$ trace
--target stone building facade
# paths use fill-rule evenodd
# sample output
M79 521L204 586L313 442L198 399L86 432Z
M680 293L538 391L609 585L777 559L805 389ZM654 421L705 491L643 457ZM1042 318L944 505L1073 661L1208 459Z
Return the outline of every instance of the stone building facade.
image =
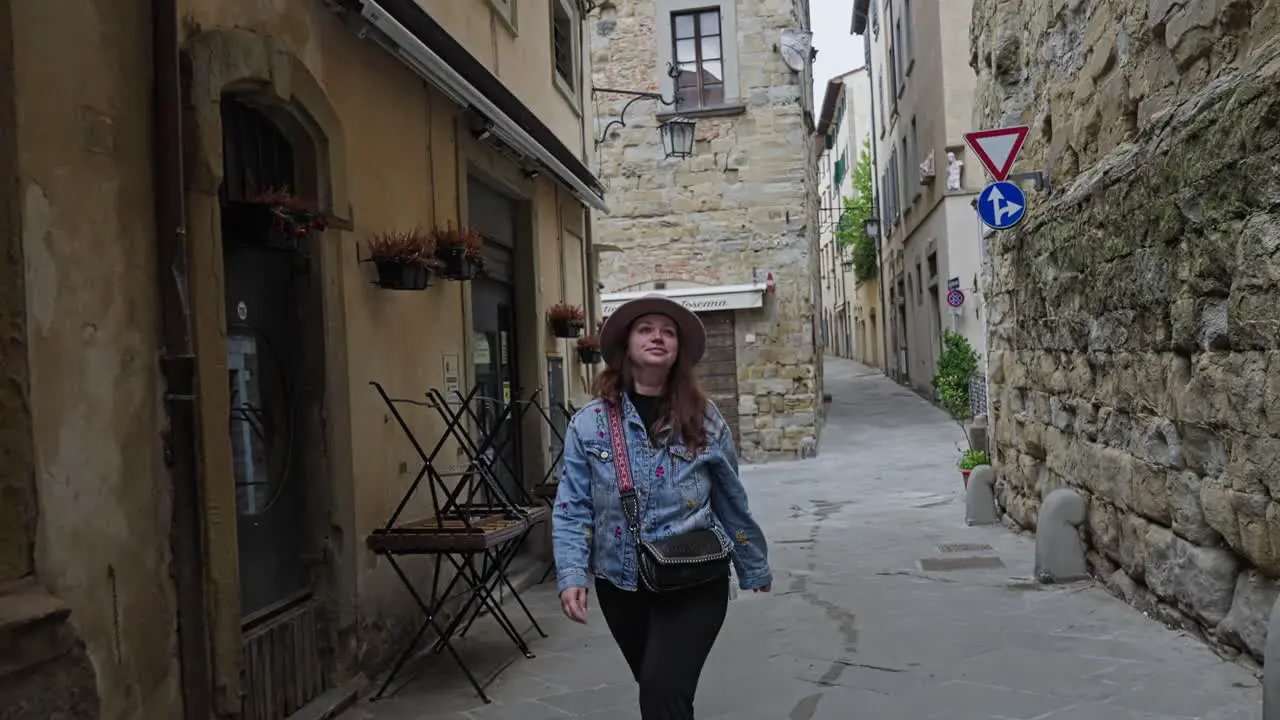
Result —
M963 134L970 130L975 75L963 62L968 54L967 24L973 0L854 0L853 32L861 34L869 49L869 68L874 84L875 157L881 234L880 271L887 325L886 352L888 374L925 397L934 398L933 380L946 331L960 333L980 356L985 352L985 323L977 279L981 260L979 221L973 203L985 180L977 158L967 157ZM960 289L966 298L961 308L952 309L946 300L951 289Z
M1031 193L1028 219L1016 230L991 237L990 394L1000 504L1017 524L1033 528L1041 498L1053 488L1072 485L1089 501L1085 535L1093 569L1118 595L1162 619L1251 656L1260 658L1280 565L1280 257L1280 2L1276 1L974 0L971 63L979 75L975 125L1029 124L1033 131L1019 161L1020 171L1046 170L1052 183L1047 193Z
M610 189L610 213L595 213L595 240L601 247L599 266L604 314L630 296L654 291L669 294L700 313L712 336L707 360L701 370L704 387L737 429L740 452L746 462L813 456L821 427L821 356L817 321L820 308L817 177L814 162L812 66L806 46L796 51L790 68L781 52L785 37L805 37L810 23L807 0L649 0L604 4L591 17L590 44L597 136L616 119L596 148L597 173ZM692 158L665 158L658 127L676 112L696 122L696 141ZM663 100L641 99L619 116L632 97L600 89L662 93ZM678 91L682 102L676 107L666 105ZM668 62L678 67L678 77L670 77Z

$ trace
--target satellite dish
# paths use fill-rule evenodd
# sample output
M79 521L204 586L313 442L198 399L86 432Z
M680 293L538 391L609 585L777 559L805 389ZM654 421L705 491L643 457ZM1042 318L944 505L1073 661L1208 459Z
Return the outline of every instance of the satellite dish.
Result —
M781 52L784 62L792 71L799 72L805 68L810 58L813 34L810 30L784 29L781 34Z

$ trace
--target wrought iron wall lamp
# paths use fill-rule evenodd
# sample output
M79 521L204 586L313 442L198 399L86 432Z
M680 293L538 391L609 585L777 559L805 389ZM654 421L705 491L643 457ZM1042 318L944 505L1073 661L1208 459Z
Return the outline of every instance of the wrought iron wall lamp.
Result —
M695 121L676 116L663 122L659 127L660 136L666 157L689 157L693 154ZM626 95L632 98L623 107L617 118L606 124L601 134L594 144L598 147L608 138L608 134L613 126L626 127L625 114L634 103L644 99L655 100L666 106L674 106L678 113L680 97L678 89L670 102L658 92L638 91L600 87L592 87L592 95L600 93ZM669 61L667 75L674 80L678 77L680 72L676 66Z

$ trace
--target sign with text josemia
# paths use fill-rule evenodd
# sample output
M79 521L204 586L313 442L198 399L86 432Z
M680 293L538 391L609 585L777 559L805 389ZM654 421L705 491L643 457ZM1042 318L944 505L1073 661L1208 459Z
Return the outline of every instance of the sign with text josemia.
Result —
M764 287L755 285L740 285L706 288L686 288L661 291L613 293L601 295L602 314L607 317L625 302L649 294L662 294L694 312L706 312L758 308L763 306Z

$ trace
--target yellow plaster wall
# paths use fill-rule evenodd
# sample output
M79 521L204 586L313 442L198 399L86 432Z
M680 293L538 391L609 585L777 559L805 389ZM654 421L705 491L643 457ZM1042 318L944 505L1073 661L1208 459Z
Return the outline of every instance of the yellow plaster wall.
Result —
M169 485L158 442L162 425L157 338L158 325L153 244L148 3L143 0L18 0L0 10L12 14L18 172L17 181L25 268L31 412L39 515L35 553L37 580L72 607L71 622L86 642L102 695L102 719L180 717L174 600L171 578Z
M31 404L40 513L35 561L40 580L71 605L99 678L104 718L172 718L181 716L169 544L170 496L159 440L163 425L159 389L151 163L150 4L141 0L24 0L6 5L14 23L19 189L30 336ZM464 386L471 378L464 315L468 284L438 282L426 292L389 292L373 287L371 266L357 263L357 245L374 231L458 219L465 203L458 186L473 148L458 150L456 108L373 43L361 41L319 2L300 0L248 3L191 0L182 4L183 40L233 27L277 39L319 83L341 127L342 168L347 202L332 209L355 228L324 233L329 336L343 338L342 357L330 357L331 413L333 479L350 500L332 499L331 518L349 587L359 640L346 649L380 655L398 627L416 620L408 598L386 567L363 548L366 534L382 523L417 469L416 457L367 382L379 379L393 393L412 396L441 383L442 354L459 354ZM560 192L546 175L523 185L533 201L541 291L534 294L538 316L568 288L581 288L581 258L572 258L562 280ZM217 385L223 317L216 289L221 269L216 245L194 248L201 296L194 301L206 362L201 402L226 404ZM210 579L211 632L215 633L215 670L223 679L235 675L226 637L235 609L234 563ZM581 130L542 98L542 110L573 149L581 146ZM229 462L205 460L203 481L210 487L230 485ZM191 224L209 236L217 213L193 202ZM416 425L428 439L443 429L420 411ZM545 350L545 324L519 329ZM234 530L234 517L211 519L211 527ZM205 445L206 453L224 453L226 443Z
M448 32L458 39L525 104L537 114L571 151L581 154L584 146L582 130L583 110L589 110L590 102L580 91L575 98L567 97L555 83L552 55L551 4L561 0L514 0L517 16L515 29L509 27L493 9L489 0L417 0ZM574 31L581 31L585 24L579 22ZM585 44L580 32L578 43L580 47ZM578 0L571 0L568 4L576 8ZM580 78L579 89L585 85Z
M322 242L338 243L330 272L340 273L341 319L346 338L345 375L330 386L346 386L350 411L349 436L335 441L349 443L349 467L335 466L335 484L354 481L351 508L336 507L334 523L344 527L344 548L354 565L354 602L365 652L380 658L387 650L381 639L399 639L400 623L413 619L410 599L387 564L364 547L367 533L382 525L419 469L420 461L369 382L379 380L392 395L421 397L431 387L443 387L442 364L445 353L459 355L464 392L471 382L469 324L463 320L470 293L468 284L436 280L423 292L391 292L372 286L373 268L356 262L366 238L376 231L465 221L465 173L470 165L510 165L489 151L461 139L460 110L373 42L361 41L331 14L313 12L315 4L298 0L282 0L277 12L207 0L188 0L183 4L187 28L206 32L230 26L280 38L317 79L343 128L348 208L333 209L353 222L354 231L328 231ZM581 226L581 206L544 173L536 181L515 177L511 183L530 200L535 234L537 326L518 329L539 361L551 340L541 319L547 306L564 298L584 305L581 257L567 258L568 277L562 267L561 228L566 216L563 205L580 208L570 221ZM445 429L431 409L400 408L421 439L434 441ZM447 28L473 34L479 21L457 22L457 8L436 15ZM431 505L425 485L405 514L405 519L424 516ZM431 566L425 558L407 561L409 573L425 579ZM440 457L445 465L458 463L457 444L449 442ZM581 129L575 124L573 134L581 147ZM470 43L480 60L487 55ZM537 377L545 377L545 366L538 366ZM574 295L564 295L567 285L576 289ZM554 128L557 119L543 119Z

